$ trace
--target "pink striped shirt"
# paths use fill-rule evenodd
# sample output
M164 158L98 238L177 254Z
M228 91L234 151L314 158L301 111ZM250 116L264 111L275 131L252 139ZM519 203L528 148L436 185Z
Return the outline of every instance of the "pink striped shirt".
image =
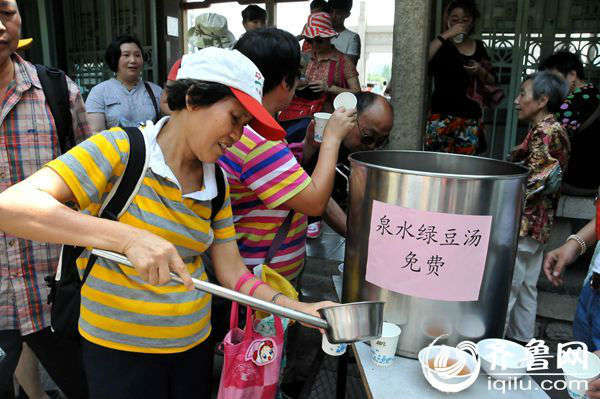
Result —
M282 204L301 192L311 182L310 178L298 163L285 142L279 141L270 141L246 126L240 141L230 148L218 161L228 176L238 247L246 265L250 268L262 264L275 236L288 214L290 210ZM303 266L305 253L307 218L304 214L295 212L286 238L276 253L269 266L290 280L299 274Z

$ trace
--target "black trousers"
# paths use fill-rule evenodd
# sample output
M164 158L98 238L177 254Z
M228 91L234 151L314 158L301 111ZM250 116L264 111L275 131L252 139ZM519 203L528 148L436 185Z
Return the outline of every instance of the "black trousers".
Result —
M172 354L150 354L120 351L99 346L84 340L82 345L84 364L87 375L91 399L187 399L191 398L204 399L210 399L211 391L212 359L213 351L210 339L184 352Z
M6 354L5 358L0 361L0 398L14 398L13 377L22 349L22 342L27 343L56 384L69 399L84 399L88 397L87 385L83 367L79 342L59 339L52 333L50 328L46 328L37 332L22 336L18 330L6 330L0 331L0 347Z

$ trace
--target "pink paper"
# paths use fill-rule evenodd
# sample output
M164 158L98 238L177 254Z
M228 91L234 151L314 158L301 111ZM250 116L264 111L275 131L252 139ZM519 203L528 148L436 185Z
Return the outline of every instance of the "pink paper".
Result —
M423 298L448 301L471 301L478 300L487 255L492 216L466 215L451 214L416 210L377 201L373 201L366 274L366 280L383 288L403 294Z

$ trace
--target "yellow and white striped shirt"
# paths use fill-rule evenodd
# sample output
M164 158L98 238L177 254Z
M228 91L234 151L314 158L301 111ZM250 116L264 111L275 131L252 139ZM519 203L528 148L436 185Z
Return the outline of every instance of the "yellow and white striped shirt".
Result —
M98 258L83 288L79 329L81 335L90 342L113 349L146 353L169 353L182 352L204 341L210 334L211 295L197 290L188 291L179 283L171 282L163 286L152 286L141 280L134 269L103 259ZM211 201L183 197L179 185L148 168L139 191L119 221L152 232L174 244L193 278L207 279L201 255L214 242L227 242L235 239L228 186L223 205L211 223ZM130 152L128 135L118 127L95 135L47 165L60 175L72 191L82 212L96 216L102 203L118 178L124 172ZM89 254L86 249L77 262L81 275L86 267Z

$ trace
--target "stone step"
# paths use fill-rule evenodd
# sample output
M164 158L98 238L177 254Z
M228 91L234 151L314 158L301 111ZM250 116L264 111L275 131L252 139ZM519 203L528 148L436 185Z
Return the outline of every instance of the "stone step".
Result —
M579 267L571 268L573 267L568 267L564 274L562 286L556 287L553 286L542 271L540 274L539 279L537 284L538 292L546 292L561 295L568 295L576 297L579 296L583 282L587 274L587 265L584 269Z
M537 315L542 317L570 322L573 321L578 299L578 296L569 295L565 295L544 291L538 291L538 300Z

